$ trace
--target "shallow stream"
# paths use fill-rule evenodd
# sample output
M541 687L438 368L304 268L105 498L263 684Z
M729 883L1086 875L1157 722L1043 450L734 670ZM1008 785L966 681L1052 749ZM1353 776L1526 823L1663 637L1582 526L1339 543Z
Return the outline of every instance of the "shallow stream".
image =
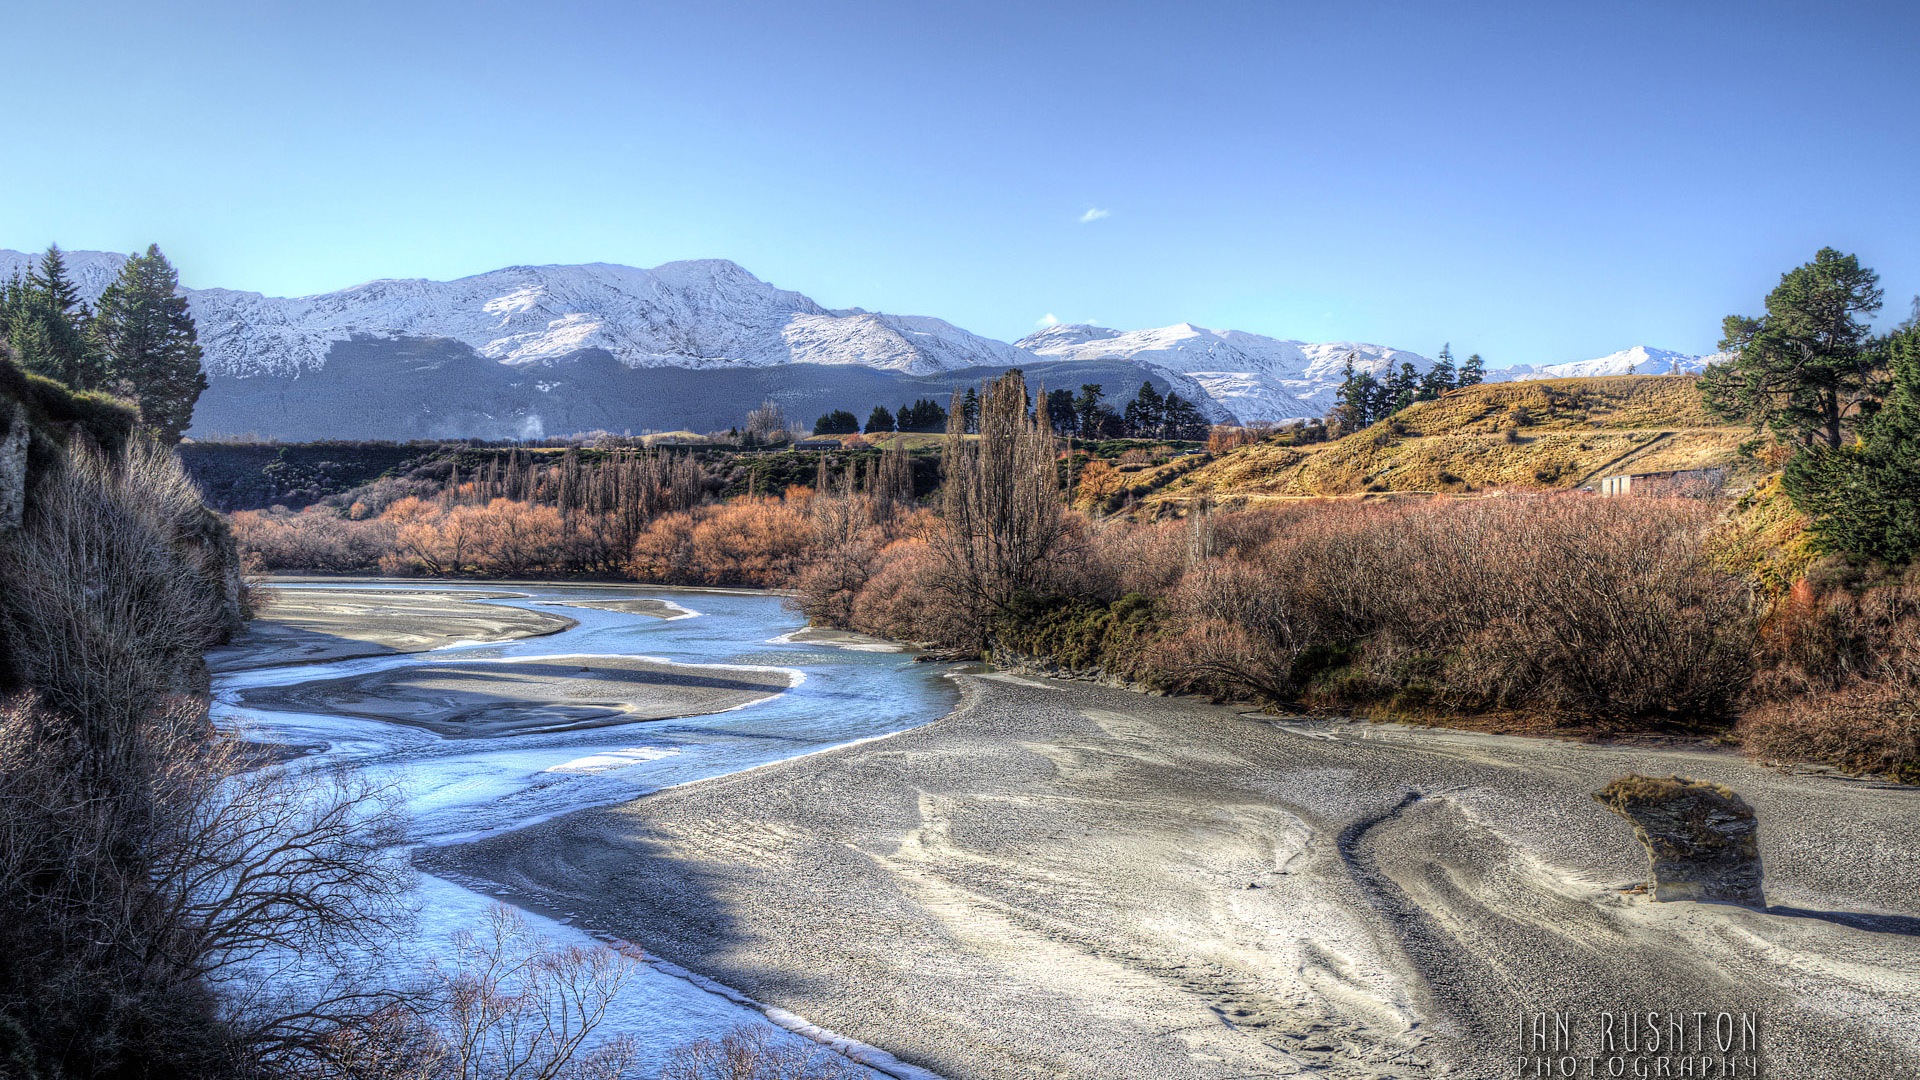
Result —
M408 590L513 592L515 598L474 601L557 612L579 623L559 633L499 643L459 644L427 652L231 672L215 678L216 713L223 720L266 742L321 746L320 759L403 784L418 844L448 844L511 829L583 808L625 801L665 787L702 780L916 727L948 713L957 693L941 665L916 664L909 655L788 641L804 624L775 596L737 592L573 586L408 585ZM242 708L235 700L246 689L357 675L456 659L559 656L641 656L680 663L778 667L797 676L787 692L730 711L681 719L487 738L448 739L416 727L360 718ZM633 1032L644 1047L638 1076L652 1076L670 1047L744 1024L770 1023L762 1012L659 966L642 964L611 1013L607 1030ZM449 955L452 933L478 928L492 900L452 882L422 874L416 894L417 924L397 956L382 958L397 973ZM685 610L674 618L557 604L562 601L623 600L656 597ZM585 940L584 930L529 914L538 931L562 945ZM357 590L380 587L354 581L339 585Z

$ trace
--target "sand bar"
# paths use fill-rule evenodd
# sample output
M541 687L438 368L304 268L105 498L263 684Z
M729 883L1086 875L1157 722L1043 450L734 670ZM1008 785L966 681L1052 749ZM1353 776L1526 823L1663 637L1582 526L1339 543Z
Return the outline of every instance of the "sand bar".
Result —
M670 619L688 616L688 610L663 599L651 598L636 598L632 599L600 599L596 600L540 601L540 607L580 607L643 615L663 619Z
M564 615L473 601L519 597L524 594L494 591L319 588L270 585L268 606L232 644L211 651L207 660L214 671L223 672L431 650L462 641L492 642L553 634L576 624Z
M745 706L775 695L791 687L794 674L777 668L682 664L634 656L565 655L501 660L478 659L436 661L354 676L248 689L238 697L243 706L270 710L347 715L413 725L450 737L481 737L564 730L708 714Z
M968 676L966 698L953 716L904 734L675 789L421 856L426 867L492 881L499 896L635 942L671 961L954 1079L1510 1076L1527 1012L1561 1009L1592 1025L1604 1010L1750 1010L1760 1016L1769 1075L1813 1078L1900 1075L1920 1062L1920 791L1769 771L1722 751L1622 748L1344 723L1278 723L1217 708L1078 684ZM1758 810L1771 910L1651 902L1620 889L1645 877L1645 858L1627 828L1588 795L1625 771L1690 774L1732 785Z

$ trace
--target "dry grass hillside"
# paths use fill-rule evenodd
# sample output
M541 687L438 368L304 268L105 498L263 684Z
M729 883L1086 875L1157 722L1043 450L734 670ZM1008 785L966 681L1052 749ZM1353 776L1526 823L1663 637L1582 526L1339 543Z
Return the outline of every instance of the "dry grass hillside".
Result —
M1293 447L1274 440L1237 449L1157 491L1148 501L1179 504L1204 495L1216 503L1231 504L1282 498L1409 492L1464 494L1490 488L1573 488L1616 473L1658 471L1716 465L1729 466L1729 482L1745 483L1750 466L1736 454L1749 429L1718 422L1701 407L1695 378L1683 376L1620 376L1487 384L1448 393L1439 400L1419 403L1390 419L1330 443Z

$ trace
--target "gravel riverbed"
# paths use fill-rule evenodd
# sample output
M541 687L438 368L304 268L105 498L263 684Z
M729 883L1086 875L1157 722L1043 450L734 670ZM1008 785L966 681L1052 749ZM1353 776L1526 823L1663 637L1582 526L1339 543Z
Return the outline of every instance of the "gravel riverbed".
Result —
M1701 1015L1709 1057L1718 1012L1755 1018L1763 1075L1800 1078L1910 1075L1920 1061L1920 791L1764 769L1723 751L1606 746L1355 723L1273 720L1188 701L1018 676L969 675L955 713L916 730L671 789L421 856L422 863L536 910L551 910L952 1079L1515 1076L1535 1013L1565 1014L1583 1070L1609 1014ZM1731 785L1758 811L1770 910L1693 903L1655 904L1622 888L1645 878L1646 861L1628 826L1589 798L1608 779L1626 772L1690 775Z

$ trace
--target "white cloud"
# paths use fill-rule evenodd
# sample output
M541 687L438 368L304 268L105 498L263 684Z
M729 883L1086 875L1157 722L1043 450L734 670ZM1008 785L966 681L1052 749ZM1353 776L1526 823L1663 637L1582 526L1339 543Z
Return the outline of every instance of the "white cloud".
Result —
M1043 327L1051 327L1060 325L1061 321L1054 313L1048 312L1037 321L1036 325Z
M1111 211L1107 209L1090 207L1079 217L1080 224L1090 223L1110 216Z

